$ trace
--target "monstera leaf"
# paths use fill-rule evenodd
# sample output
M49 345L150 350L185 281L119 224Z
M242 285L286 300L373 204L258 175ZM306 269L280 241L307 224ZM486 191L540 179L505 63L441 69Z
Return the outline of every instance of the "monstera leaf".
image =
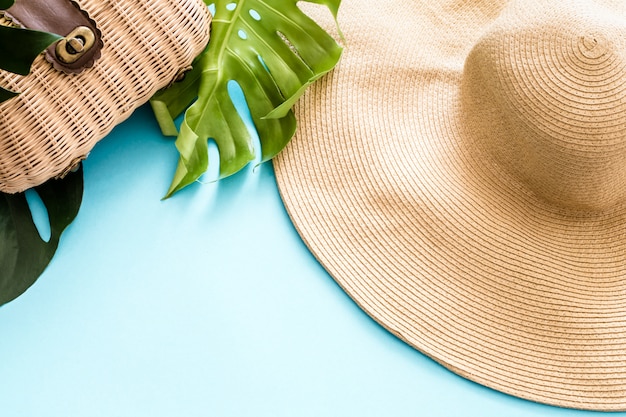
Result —
M32 197L30 207L27 194L0 194L0 306L14 299L28 289L42 273L51 260L58 246L61 234L77 215L82 200L83 184L82 169L78 172L72 173L62 180L52 180L29 191ZM38 199L48 216L39 216L48 222L47 227L41 227L48 232L42 234L35 224L31 208Z
M342 49L337 42L297 6L298 0L229 0L212 3L214 13L211 37L208 49L198 58L194 70L180 83L153 98L152 105L165 135L178 134L176 144L180 157L174 178L166 197L197 180L208 168L208 139L214 139L220 154L220 176L228 176L238 171L255 158L253 139L233 104L228 90L236 82L243 92L261 143L263 161L270 159L283 149L295 132L297 122L290 108L310 84L333 68L339 60ZM340 0L306 0L327 7L336 18ZM187 109L179 133L172 121L197 95L197 101Z
M0 305L7 303L26 291L42 273L54 255L62 232L76 216L82 199L82 172L72 174L63 181L51 181L28 192L14 195L0 193ZM21 75L28 75L35 58L51 44L61 38L57 35L39 31L6 26L0 26L0 69ZM46 209L49 223L49 236L42 237L35 223L29 207L28 195L35 196ZM19 93L0 87L0 102L10 99ZM0 0L0 10L8 9L13 4L14 0Z
M28 75L32 64L36 57L51 44L62 37L50 33L13 27L4 26L0 26L0 69L22 75ZM7 100L19 94L1 87L0 88L0 102ZM12 0L0 0L0 10L8 9L15 2Z

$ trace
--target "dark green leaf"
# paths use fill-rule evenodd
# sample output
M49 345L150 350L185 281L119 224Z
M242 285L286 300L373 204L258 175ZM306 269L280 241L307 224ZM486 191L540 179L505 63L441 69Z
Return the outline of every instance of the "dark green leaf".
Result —
M51 260L57 248L61 234L77 215L82 200L83 186L82 169L77 172L71 173L62 180L52 180L34 189L47 209L50 226L50 238L47 242L42 239L34 223L25 194L0 194L0 306L16 298L30 287L42 273Z
M187 110L176 143L180 156L176 173L166 197L197 180L208 168L208 138L214 139L220 151L220 176L227 176L237 172L254 158L253 138L236 110L228 93L228 83L235 80L243 91L261 143L263 161L270 159L283 149L295 132L297 122L290 108L309 85L336 65L342 50L333 38L297 7L298 0L277 0L270 3L261 0L215 1L215 12L209 46L198 62L202 70L197 101ZM173 100L159 96L156 101L160 101L162 125L173 126L171 122L174 113L166 114L165 109L174 108ZM309 0L327 7L336 18L340 0Z
M14 97L18 95L18 93L0 87L0 102L2 102Z
M21 75L28 75L32 64L35 58L52 43L60 39L58 35L38 31L19 28L14 27L0 26L0 69L6 70Z
M0 10L5 10L9 8L13 5L14 1L15 0L0 0Z

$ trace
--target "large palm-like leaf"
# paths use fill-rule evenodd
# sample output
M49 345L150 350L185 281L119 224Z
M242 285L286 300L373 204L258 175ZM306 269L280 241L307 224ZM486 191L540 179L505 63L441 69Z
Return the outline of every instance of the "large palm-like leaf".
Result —
M47 216L49 236L42 236L36 226L25 194L0 194L0 305L12 300L28 289L38 278L52 259L59 243L61 234L77 215L82 200L83 186L83 176L81 171L72 173L62 180L52 180L29 191L38 196Z
M38 55L50 45L62 37L54 34L39 31L6 26L0 26L0 69L22 75L28 75L30 71L32 63ZM4 88L0 87L0 102L7 100L19 94ZM14 0L0 0L0 10L5 10L13 6Z
M296 130L296 120L290 109L297 99L311 83L334 67L340 58L342 49L333 38L321 28L297 6L298 0L231 0L214 2L215 11L209 47L196 63L194 71L180 84L153 99L152 104L165 134L174 133L173 119L197 93L199 99L187 110L175 144L180 153L179 163L167 197L198 179L208 168L208 138L215 140L220 154L220 176L227 176L238 171L255 158L252 137L235 108L228 93L229 83L237 82L244 94L261 143L263 161L272 158L288 143ZM340 0L307 0L327 7L336 18Z
M49 223L49 237L42 238L36 226L30 210L27 195L23 193L13 195L0 193L0 305L12 300L28 289L42 273L53 257L58 245L61 234L76 216L82 199L82 172L70 174L64 181L54 180L28 191L37 197L45 209ZM28 75L33 62L40 53L51 44L61 38L57 35L39 31L9 26L0 26L0 69L22 75ZM19 93L0 87L0 102L10 99ZM0 11L13 6L14 0L0 0Z

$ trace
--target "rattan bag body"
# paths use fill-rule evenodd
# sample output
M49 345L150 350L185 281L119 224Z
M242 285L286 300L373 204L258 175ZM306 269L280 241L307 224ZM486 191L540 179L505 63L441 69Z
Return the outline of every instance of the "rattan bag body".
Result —
M51 178L61 176L86 157L94 145L157 91L171 83L205 47L209 38L210 13L202 0L78 0L73 3L96 24L102 39L100 57L88 68L79 73L67 73L54 68L42 54L35 62L30 75L20 76L0 71L0 82L3 87L22 92L19 96L0 104L0 191L11 193L19 192L42 183ZM10 21L5 18L4 25Z

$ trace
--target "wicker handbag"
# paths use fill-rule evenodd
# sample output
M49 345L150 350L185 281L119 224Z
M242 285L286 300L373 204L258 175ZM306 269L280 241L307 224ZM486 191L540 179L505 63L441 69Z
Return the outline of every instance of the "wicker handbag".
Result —
M19 24L26 27L60 34L66 38L53 45L35 61L30 75L24 77L0 71L0 85L11 90L20 91L20 95L0 105L0 191L11 193L19 192L42 183L51 178L63 176L88 154L95 144L157 91L176 80L206 46L209 36L210 15L203 0L18 0L1 19L0 24Z

